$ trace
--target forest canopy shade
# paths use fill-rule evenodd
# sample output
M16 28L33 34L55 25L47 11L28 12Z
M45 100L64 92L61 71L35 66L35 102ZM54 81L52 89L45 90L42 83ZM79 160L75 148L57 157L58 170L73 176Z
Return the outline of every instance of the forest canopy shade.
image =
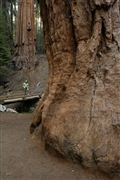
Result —
M36 110L33 122L30 129L32 133L38 125L42 122L42 134L47 145L49 145L63 155L79 162L84 166L89 167L93 167L97 166L100 169L107 172L120 172L120 143L119 139L120 135L120 56L120 0L91 0L87 1L83 0L76 0L68 1L64 0L52 1L54 0L45 1L41 0L41 12L43 21L44 29L46 51L50 69L48 88L43 99L39 104Z

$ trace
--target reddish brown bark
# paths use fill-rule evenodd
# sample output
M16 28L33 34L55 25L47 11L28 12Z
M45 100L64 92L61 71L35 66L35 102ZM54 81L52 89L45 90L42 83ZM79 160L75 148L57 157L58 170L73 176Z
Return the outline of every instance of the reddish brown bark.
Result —
M44 27L45 40L47 57L48 57L50 73L48 88L43 99L39 104L36 110L34 119L31 128L31 132L33 132L36 126L42 123L42 134L46 143L63 155L80 162L83 166L92 167L97 167L104 171L115 172L119 172L120 168L120 141L119 143L120 131L119 129L120 125L120 54L119 50L120 42L120 4L119 0L92 0L88 1L82 0L81 1L75 0L71 1L61 0L55 1L51 0L49 1L41 1L41 8Z
M34 15L34 1L32 0L19 0L18 14L17 19L17 23L16 40L16 44L15 46L16 48L14 60L17 68L27 70L34 69L36 61L35 54L35 32Z

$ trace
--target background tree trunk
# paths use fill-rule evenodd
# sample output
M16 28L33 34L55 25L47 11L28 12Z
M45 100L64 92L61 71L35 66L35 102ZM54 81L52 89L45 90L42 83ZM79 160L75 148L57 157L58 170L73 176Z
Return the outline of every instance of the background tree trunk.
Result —
M98 0L81 1L75 0L64 0L52 1L54 0L45 1L41 0L41 12L43 20L45 40L46 50L50 71L48 88L42 100L39 104L36 110L34 119L31 125L31 133L42 121L42 134L47 145L49 145L63 155L79 162L84 166L89 167L97 167L102 170L108 172L120 172L120 105L120 42L120 0Z
M36 61L35 56L35 32L34 15L34 1L32 0L19 0L18 14L17 21L16 41L16 50L14 60L17 68L19 69L23 69L27 70L34 69Z

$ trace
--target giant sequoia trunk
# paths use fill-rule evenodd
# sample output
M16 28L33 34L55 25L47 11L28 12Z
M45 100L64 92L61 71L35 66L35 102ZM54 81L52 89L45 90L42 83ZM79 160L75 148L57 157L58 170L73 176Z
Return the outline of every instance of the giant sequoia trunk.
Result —
M44 28L46 50L50 71L48 88L42 100L39 104L36 110L34 119L31 125L31 131L32 133L41 122L42 126L42 134L47 145L50 146L62 154L62 155L80 162L83 166L90 167L97 167L105 171L111 171L120 172L120 50L120 4L119 0L64 0L52 1L54 0L45 1L41 0L41 11L43 20Z
M21 69L28 70L34 69L36 60L35 59L35 32L34 15L34 1L32 0L19 0L18 14L17 19L16 36L16 42L15 46L16 48L14 60L13 60L17 69Z

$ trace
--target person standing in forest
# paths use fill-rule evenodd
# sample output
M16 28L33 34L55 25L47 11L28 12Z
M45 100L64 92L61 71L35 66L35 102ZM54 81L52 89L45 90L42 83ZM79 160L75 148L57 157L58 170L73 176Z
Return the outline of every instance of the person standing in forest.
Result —
M27 95L29 91L29 84L27 80L25 80L24 84L23 82L24 95Z

